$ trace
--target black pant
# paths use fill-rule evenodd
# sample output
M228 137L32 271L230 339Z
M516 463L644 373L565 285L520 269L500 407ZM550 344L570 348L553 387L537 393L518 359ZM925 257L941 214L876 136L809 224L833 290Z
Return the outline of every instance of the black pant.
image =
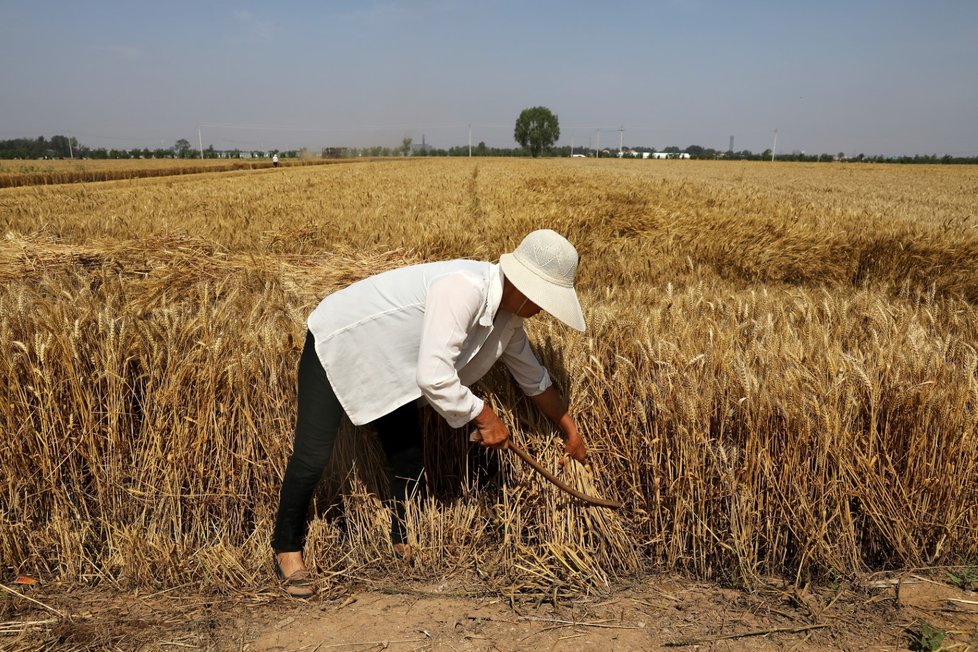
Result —
M282 486L272 545L277 552L302 551L307 529L307 514L311 498L330 458L343 411L315 351L313 335L308 332L298 369L298 405L293 452L289 460ZM397 507L397 515L391 537L396 544L404 541L404 533L400 522L403 516L403 500L410 485L419 480L422 473L422 436L416 405L413 401L372 422L387 457L391 493Z

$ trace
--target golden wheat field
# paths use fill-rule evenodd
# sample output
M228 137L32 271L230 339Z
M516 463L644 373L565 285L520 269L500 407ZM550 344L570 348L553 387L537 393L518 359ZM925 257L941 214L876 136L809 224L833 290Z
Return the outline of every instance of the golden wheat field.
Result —
M0 188L35 185L104 181L214 172L263 169L273 167L271 159L113 159L97 160L81 159L69 160L60 159L56 160L12 160L0 161ZM280 162L281 167L304 165L313 165L344 162L336 159L290 159Z
M451 431L428 412L426 460L435 496L411 503L407 520L417 559L407 570L390 556L380 450L369 430L347 427L317 501L306 556L318 575L336 583L391 573L405 579L474 571L491 591L512 597L596 594L652 569L748 587L770 575L796 582L831 581L877 570L978 563L978 167L669 161L464 159L409 159L0 189L0 387L0 567L68 584L237 591L259 590L271 581L269 534L291 440L297 362L307 315L325 293L370 274L408 263L458 257L495 260L534 228L554 228L576 244L582 257L578 284L589 325L581 335L542 315L527 324L530 337L570 404L591 450L589 466L561 465L558 438L502 372L479 387L512 425L513 438L572 485L625 503L623 510L591 509L565 496L508 454L470 452L465 430Z

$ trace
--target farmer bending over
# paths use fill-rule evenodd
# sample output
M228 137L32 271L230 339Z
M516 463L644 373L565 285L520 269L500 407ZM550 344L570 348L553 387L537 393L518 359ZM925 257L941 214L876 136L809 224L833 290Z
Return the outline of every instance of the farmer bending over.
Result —
M562 399L529 345L522 321L544 310L576 330L584 331L585 322L573 284L579 258L573 245L555 231L539 230L528 234L514 252L502 254L499 264L461 260L414 265L371 276L324 298L308 319L308 332L298 369L298 409L294 445L282 486L273 539L276 572L290 596L309 597L315 590L302 558L308 505L329 458L343 413L356 425L373 424L387 457L391 492L400 509L410 480L418 480L422 472L422 437L415 400L422 397L455 429L473 422L485 447L506 448L509 430L491 408L469 389L501 358L525 394L564 433L567 454L583 462L587 449ZM396 553L410 557L400 519L395 517L392 538Z

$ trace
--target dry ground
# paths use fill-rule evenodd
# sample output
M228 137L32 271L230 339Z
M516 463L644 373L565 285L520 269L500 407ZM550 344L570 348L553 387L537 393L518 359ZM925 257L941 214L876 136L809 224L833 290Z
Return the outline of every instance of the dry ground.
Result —
M674 577L649 577L607 595L554 604L521 602L486 594L476 578L456 578L438 583L407 585L368 580L351 587L326 588L312 601L294 601L273 591L249 596L207 596L161 592L62 591L58 586L15 587L0 594L0 650L266 650L271 651L392 650L501 650L648 650L668 648L695 650L865 650L941 649L978 650L978 595L940 581L941 573L866 576L859 585L801 591L773 585L746 592ZM937 633L922 641L927 626Z

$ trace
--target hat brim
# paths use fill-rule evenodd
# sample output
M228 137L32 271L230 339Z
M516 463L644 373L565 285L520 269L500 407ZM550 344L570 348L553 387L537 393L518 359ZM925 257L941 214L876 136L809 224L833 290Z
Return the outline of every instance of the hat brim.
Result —
M577 331L584 332L586 327L585 321L576 292L573 287L563 287L546 280L528 268L511 253L507 253L500 256L500 265L506 278L525 296L539 307L559 320Z

